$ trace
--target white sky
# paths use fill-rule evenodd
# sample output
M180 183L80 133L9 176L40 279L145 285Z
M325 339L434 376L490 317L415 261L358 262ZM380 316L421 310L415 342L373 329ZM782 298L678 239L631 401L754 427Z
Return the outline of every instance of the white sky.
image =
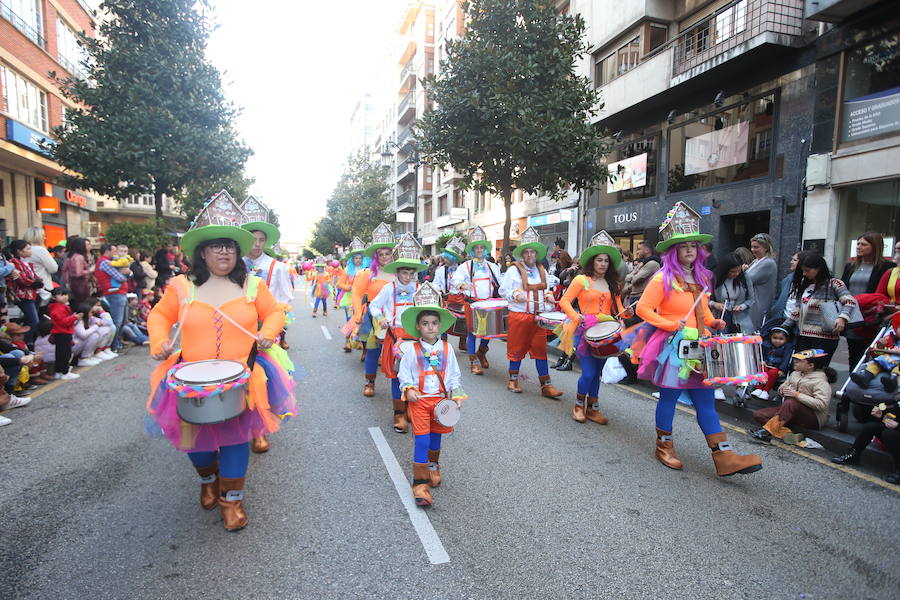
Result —
M375 93L376 77L402 14L403 0L255 0L211 0L218 29L211 35L209 57L222 73L227 95L243 111L238 123L240 133L255 152L246 171L257 179L252 191L279 214L284 242L305 241L314 220L325 213L325 203L339 177L345 159L349 153L349 122L354 105L367 89Z

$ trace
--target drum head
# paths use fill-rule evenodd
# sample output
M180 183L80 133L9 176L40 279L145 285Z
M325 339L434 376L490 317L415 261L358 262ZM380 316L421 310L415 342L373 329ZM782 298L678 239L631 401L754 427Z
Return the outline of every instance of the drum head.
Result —
M472 308L479 310L495 310L508 307L508 301L503 299L492 299L472 303Z
M459 421L461 413L459 406L453 400L445 399L435 405L434 413L435 419L442 425L449 427L455 426Z
M586 330L585 335L587 338L596 340L612 336L621 329L621 325L617 322L613 321L604 322L598 323Z
M559 311L552 311L548 312L544 312L539 314L541 318L549 321L558 322L562 322L566 320L566 313Z
M189 384L206 384L230 381L240 376L245 370L245 366L239 362L227 360L207 360L189 363L177 370L174 375L175 380Z

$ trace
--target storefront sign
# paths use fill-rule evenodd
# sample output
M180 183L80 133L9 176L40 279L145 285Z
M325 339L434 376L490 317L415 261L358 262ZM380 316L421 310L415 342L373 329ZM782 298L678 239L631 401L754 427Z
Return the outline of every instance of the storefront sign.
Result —
M435 243L437 239L437 235L430 235L426 236L423 236L421 243L424 246L430 245Z
M415 213L411 212L396 212L396 222L401 223L413 223L415 218Z
M741 164L747 161L748 147L749 121L740 123L704 134L687 140L685 146L685 175L692 175L730 166Z
M41 148L40 144L47 140L46 135L39 132L23 124L11 119L7 119L7 138L11 141L23 146L27 147L43 155L48 155L47 151Z
M607 183L607 193L617 192L642 187L646 185L647 173L647 163L648 153L642 154L612 163L608 165L608 170L610 177Z
M556 212L533 216L528 217L528 226L535 227L556 224L562 222L567 222L571 220L572 216L572 211L569 209L561 209Z
M82 208L86 208L87 204L87 198L67 189L65 192L65 199L72 204L76 205Z
M842 141L848 142L883 134L900 131L900 86L878 93L849 100L844 102L841 136Z
M626 203L604 210L600 209L602 227L598 227L611 231L620 231L637 228L643 228L643 205L630 205Z

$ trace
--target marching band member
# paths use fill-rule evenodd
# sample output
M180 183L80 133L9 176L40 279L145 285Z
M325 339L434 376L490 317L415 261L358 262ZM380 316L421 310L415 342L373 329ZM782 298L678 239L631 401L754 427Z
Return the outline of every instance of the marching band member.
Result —
M339 294L339 307L343 308L347 322L351 321L351 312L347 309L352 309L352 291L353 285L357 277L361 276L365 270L365 244L357 237L352 240L348 250L346 261L346 267L342 269L337 285L341 291ZM343 350L347 353L351 352L352 335L348 334L345 340L345 344Z
M487 355L490 340L485 338L476 339L474 319L470 303L499 297L499 288L502 275L498 265L487 260L486 255L491 251L491 244L482 228L476 226L472 231L464 252L473 257L458 267L453 276L453 285L465 294L468 301L464 306L467 325L467 350L470 362L470 369L473 374L482 374L489 366Z
M575 277L566 290L560 302L560 306L572 322L567 328L574 333L576 350L582 370L577 386L577 400L573 410L573 418L580 423L589 420L605 426L609 420L599 410L598 397L603 367L607 359L596 357L583 339L584 331L602 321L615 320L615 315L622 311L619 296L621 289L618 268L621 263L621 253L614 240L602 229L590 239L590 246L578 257L583 273ZM577 300L580 313L572 305Z
M435 405L450 396L459 406L466 396L461 387L461 375L454 351L440 336L455 323L456 317L439 305L442 296L430 283L424 283L414 295L414 306L405 310L401 318L402 327L407 334L419 341L406 343L406 349L400 360L398 375L403 395L408 403L414 436L414 449L412 490L417 506L428 507L434 502L429 488L437 488L443 482L440 467L441 442L443 434L451 433L453 429L438 422L435 417Z
M181 241L181 248L193 258L190 273L171 280L161 299L149 314L148 321L152 357L162 362L151 376L152 394L147 404L149 433L167 438L179 450L187 454L201 479L200 502L204 509L220 508L225 529L231 531L243 528L249 522L241 501L248 464L250 440L278 430L282 420L297 413L291 379L278 365L265 357L265 350L271 347L282 328L285 316L281 306L260 278L249 274L240 256L249 253L255 241L251 233L233 224L241 217L240 209L227 194L219 194L208 203ZM172 388L171 370L181 362L205 361L210 359L238 362L250 367L245 409L235 417L213 424L197 425L183 421L178 413L179 392ZM176 323L180 324L182 348L177 352L169 333Z
M354 280L352 289L353 321L356 328L356 335L364 345L365 361L364 369L366 382L362 391L365 397L373 397L375 393L375 381L380 360L381 346L367 305L374 299L385 285L394 281L395 275L384 270L384 266L392 261L392 250L395 245L394 234L386 224L382 223L373 231L371 244L366 248L365 253L372 261L370 268L362 270Z
M445 307L458 312L462 309L465 302L465 298L453 281L454 275L464 257L465 242L458 236L453 236L447 243L441 255L442 264L437 267L434 276L434 286L441 292ZM460 336L459 347L462 352L466 350L466 336Z
M410 339L403 329L401 319L403 312L413 304L413 296L419 287L416 274L427 269L427 265L421 261L421 247L412 235L407 232L395 246L395 260L384 266L385 271L396 275L395 280L385 285L369 305L369 311L373 320L385 333L383 340L380 360L382 372L392 383L392 395L394 415L393 420L394 431L398 433L406 433L408 429L406 406L402 398L399 380L394 365L394 346L404 339Z
M548 273L539 262L546 256L547 248L540 241L540 235L530 226L520 236L520 245L512 252L516 260L504 274L499 291L500 295L509 302L507 353L509 364L508 390L515 393L523 392L518 381L521 362L527 353L534 359L540 382L542 396L555 399L564 394L551 384L547 359L547 332L536 323L535 316L539 313L549 311L555 301L552 290L558 283L558 279Z
M687 391L696 410L696 418L711 450L717 474L721 476L754 472L762 468L758 455L739 455L733 452L716 412L713 388L704 386L701 375L692 369L690 362L679 358L679 343L684 340L697 340L705 334L705 329L721 330L726 326L723 320L714 318L709 309L708 298L713 285L712 274L703 266L708 254L702 244L710 241L712 236L700 233L700 216L685 204L678 202L669 212L659 231L660 240L655 249L662 257L663 267L649 282L637 306L637 313L647 324L656 328L640 352L639 377L650 380L659 387L660 396L656 411L656 457L664 465L673 469L683 469L683 464L675 454L672 438L672 429L677 399L683 391Z
M319 305L321 304L323 309L323 317L327 317L328 313L328 307L327 303L331 287L332 275L327 272L326 265L323 257L318 257L314 265L315 271L313 293L315 300L312 313L312 318L316 318Z

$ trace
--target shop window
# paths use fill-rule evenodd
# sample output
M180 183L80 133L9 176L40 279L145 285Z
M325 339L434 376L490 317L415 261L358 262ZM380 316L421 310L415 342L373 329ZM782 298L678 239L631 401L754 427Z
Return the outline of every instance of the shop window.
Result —
M896 99L900 97L900 32L895 32L847 51L843 92L841 140L845 142L896 132L900 129L896 115Z
M21 75L4 65L0 67L0 77L2 77L3 99L5 110L12 118L42 132L48 132L47 115L47 94Z
M601 204L606 205L650 197L656 195L656 179L658 136L634 136L624 138L605 158L610 177L601 192Z
M674 127L670 131L670 159L668 177L668 191L672 193L707 187L767 176L771 171L775 98L774 93L713 112L699 111L699 117Z

